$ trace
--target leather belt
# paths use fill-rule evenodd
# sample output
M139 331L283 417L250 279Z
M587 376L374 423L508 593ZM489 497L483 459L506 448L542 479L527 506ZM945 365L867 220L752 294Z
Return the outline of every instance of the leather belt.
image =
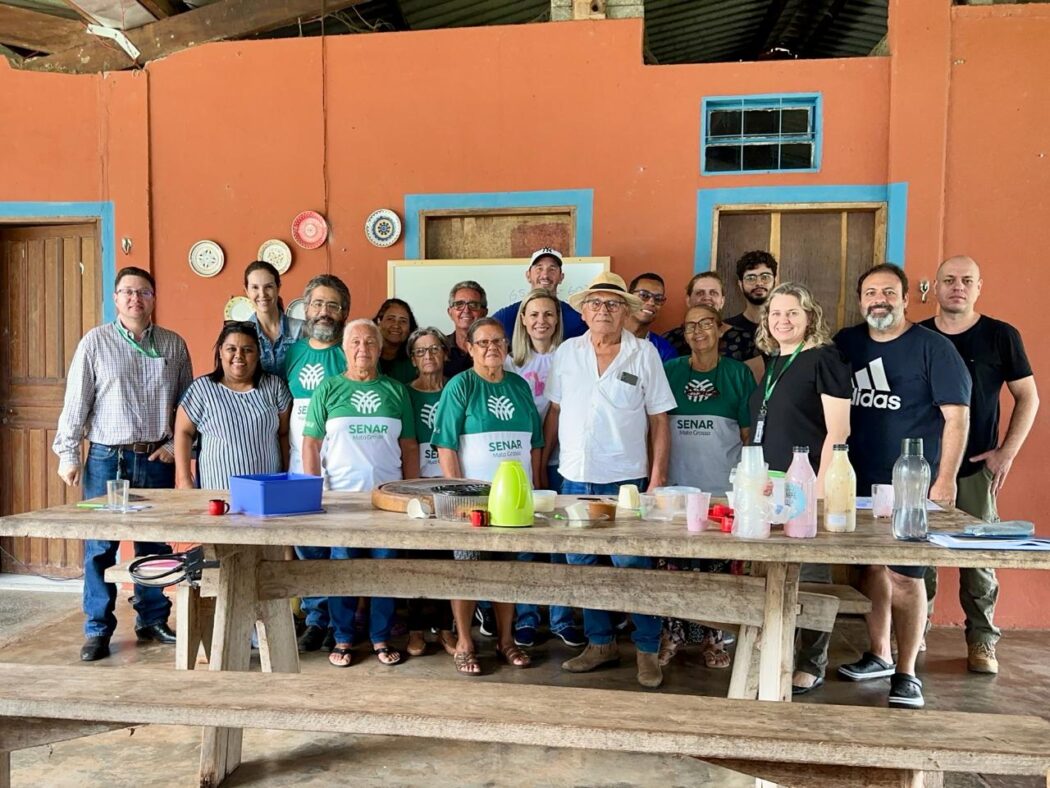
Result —
M109 448L132 452L138 454L144 454L148 455L165 445L165 441L159 441L155 442L139 442L112 446Z

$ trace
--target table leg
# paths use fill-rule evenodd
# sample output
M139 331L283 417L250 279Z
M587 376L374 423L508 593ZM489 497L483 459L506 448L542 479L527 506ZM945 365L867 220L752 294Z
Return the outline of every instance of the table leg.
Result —
M761 651L759 675L759 700L791 701L790 685L793 663L793 647L798 595L799 564L778 563L767 564L764 618L761 641Z
M294 621L291 608L286 599L260 601L257 606L258 623L257 628L261 666L264 672L275 672L296 673L300 672L299 654L295 634ZM284 556L284 548L265 548L264 558L271 560L282 560Z

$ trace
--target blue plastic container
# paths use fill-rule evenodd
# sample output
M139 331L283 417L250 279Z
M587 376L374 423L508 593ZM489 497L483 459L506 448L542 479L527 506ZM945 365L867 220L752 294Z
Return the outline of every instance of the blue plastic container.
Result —
M278 473L230 476L230 512L260 516L305 514L322 511L323 477L293 473Z

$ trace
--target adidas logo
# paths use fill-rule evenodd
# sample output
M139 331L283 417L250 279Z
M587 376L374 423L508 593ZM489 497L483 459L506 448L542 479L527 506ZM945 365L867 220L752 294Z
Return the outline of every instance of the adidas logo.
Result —
M369 414L374 413L380 408L382 401L378 393L374 391L358 391L351 395L351 403L358 412L364 414Z
M853 406L889 410L899 410L901 406L900 397L889 393L891 389L886 376L882 358L878 358L869 363L866 367L858 370L854 374L854 390L851 402Z
M487 407L490 413L498 419L504 421L508 421L512 419L515 411L513 403L506 396L489 396L487 400Z
M303 388L307 390L313 390L325 379L325 371L323 365L319 364L307 364L302 367L298 375L299 381Z

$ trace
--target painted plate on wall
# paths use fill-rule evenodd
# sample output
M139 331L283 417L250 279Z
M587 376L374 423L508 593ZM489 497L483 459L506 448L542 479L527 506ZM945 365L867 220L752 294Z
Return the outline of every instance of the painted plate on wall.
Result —
M293 240L301 247L305 249L316 249L325 243L328 233L328 226L323 216L315 211L303 211L294 218L291 229Z
M255 311L251 301L246 296L234 296L229 299L224 308L224 317L226 320L247 321L254 315Z
M190 248L188 256L189 265L194 272L203 277L212 277L216 275L222 270L224 263L224 253L218 244L210 240L200 240Z
M302 320L305 320L306 306L304 299L300 298L297 298L288 305L286 309L286 314L290 317Z
M257 255L257 259L271 264L281 275L285 274L290 267L292 262L292 252L289 246L283 241L279 239L271 239L264 242L259 248Z
M373 212L366 221L365 226L366 237L372 244L378 247L387 247L393 245L399 239L402 227L400 219L394 211L387 209L380 209Z

